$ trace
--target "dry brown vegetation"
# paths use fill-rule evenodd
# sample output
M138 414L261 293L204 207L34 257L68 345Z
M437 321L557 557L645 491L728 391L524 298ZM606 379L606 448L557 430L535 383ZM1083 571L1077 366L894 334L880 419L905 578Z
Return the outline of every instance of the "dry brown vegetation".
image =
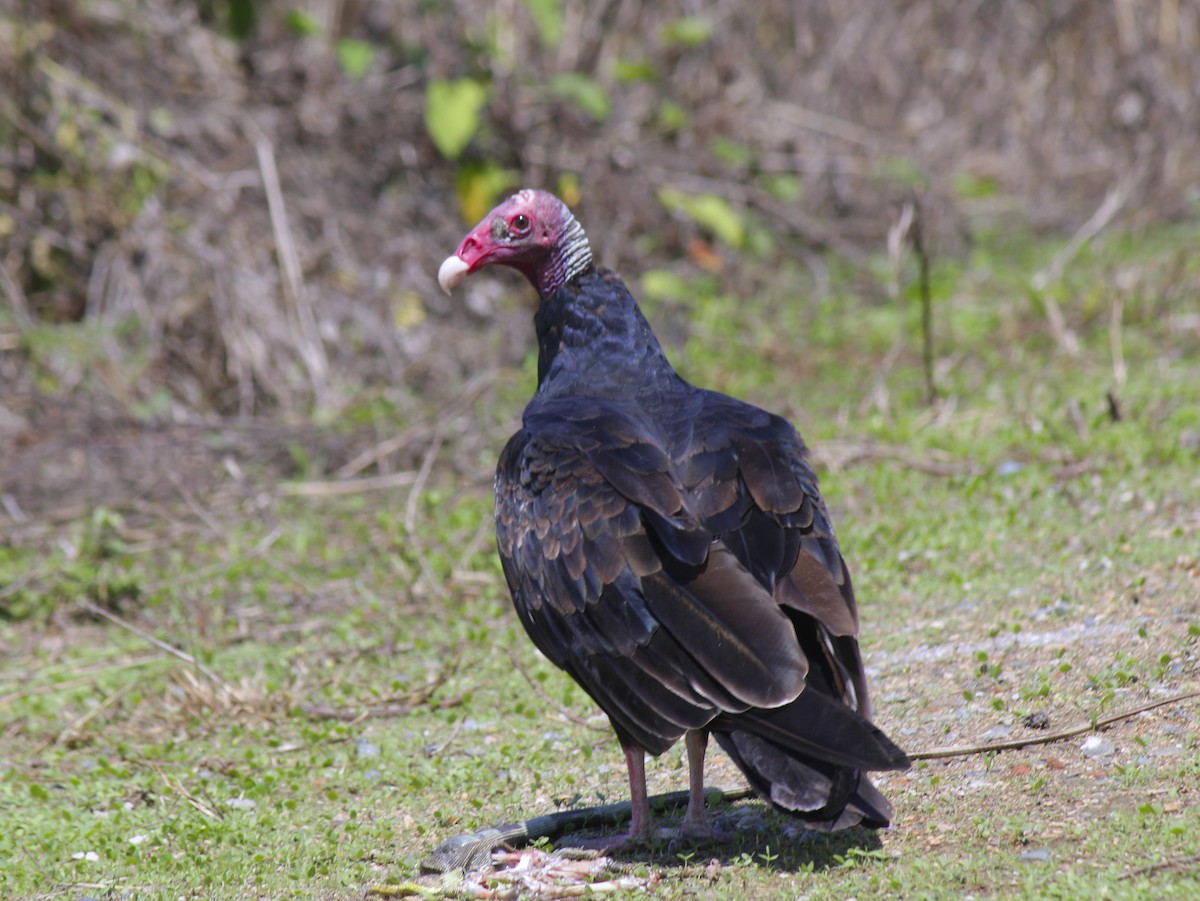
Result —
M11 309L0 360L10 421L38 419L44 402L17 336L43 322L116 323L89 374L77 366L53 375L68 390L87 380L105 418L140 405L169 420L207 414L252 416L344 407L364 384L401 383L417 393L459 384L470 361L514 358L523 339L479 340L495 327L495 295L477 288L464 305L440 297L432 273L461 230L454 181L473 165L498 166L514 184L578 185L580 204L605 261L636 272L658 265L714 268L737 291L755 291L789 275L783 259L823 265L812 250L828 247L858 263L880 250L903 198L922 196L939 253L960 253L981 221L1071 231L1106 200L1130 224L1170 219L1193 211L1200 167L1193 136L1200 131L1200 8L1173 0L1153 2L804 2L654 4L631 0L562 4L558 38L540 32L525 2L394 3L341 0L259 3L257 25L238 40L228 36L236 0L105 0L87 3L10 1L0 20L0 78L10 86L0 105L0 210L3 292ZM481 126L461 161L443 160L425 132L427 82L462 74L491 86ZM660 186L722 198L776 239L748 265L720 266L733 252L653 196ZM552 85L564 73L577 73L609 100L607 116ZM337 41L348 36L370 48L369 65L358 79L338 64ZM294 11L307 10L315 35L287 27Z

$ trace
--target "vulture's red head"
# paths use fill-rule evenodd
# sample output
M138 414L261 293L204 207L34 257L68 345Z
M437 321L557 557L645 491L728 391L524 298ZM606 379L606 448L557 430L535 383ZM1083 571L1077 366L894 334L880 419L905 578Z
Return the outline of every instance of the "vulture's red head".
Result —
M447 258L439 268L438 281L447 294L466 277L488 266L498 264L515 269L525 275L542 296L546 296L567 281L591 267L591 256L586 236L566 205L554 195L540 190L524 189L495 207L462 241L453 255Z

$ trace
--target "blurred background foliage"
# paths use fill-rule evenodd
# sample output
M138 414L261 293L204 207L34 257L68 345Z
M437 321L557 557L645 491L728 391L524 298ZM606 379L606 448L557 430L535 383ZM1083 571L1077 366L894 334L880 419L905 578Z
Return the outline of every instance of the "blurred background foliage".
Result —
M577 207L602 260L625 274L647 297L685 300L695 292L804 298L824 290L830 265L857 272L862 296L883 306L897 297L886 244L907 204L918 204L922 234L933 259L961 258L978 241L1011 233L1070 235L1098 215L1129 230L1195 216L1200 202L1200 6L1178 0L917 0L913 2L808 0L650 2L630 0L0 0L0 368L0 438L10 443L44 420L63 398L86 398L88 415L156 423L224 417L327 420L375 397L403 419L417 402L458 392L476 371L517 363L529 349L528 308L508 301L514 281L482 280L450 300L436 290L436 265L497 198L519 185L548 187Z

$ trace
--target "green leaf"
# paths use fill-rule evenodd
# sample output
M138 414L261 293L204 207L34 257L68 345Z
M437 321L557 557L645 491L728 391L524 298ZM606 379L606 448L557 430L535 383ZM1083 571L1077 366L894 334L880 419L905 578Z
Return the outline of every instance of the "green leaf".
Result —
M803 183L798 177L789 173L773 173L761 175L758 181L762 188L774 197L787 202L794 202L800 199L803 193Z
M375 51L372 45L362 40L351 38L340 38L336 45L336 54L343 70L350 79L355 80L361 79L369 69L374 59Z
M722 162L734 166L744 167L753 162L753 151L750 147L722 136L718 136L710 143L710 151Z
M685 298L693 293L689 282L682 276L670 270L664 269L651 269L644 272L640 277L641 287L640 294L645 298L651 300L663 300Z
M665 44L695 47L707 42L712 36L714 28L712 23L703 17L688 16L679 18L663 27L660 33L660 38Z
M559 176L556 194L569 206L574 206L581 200L581 194L578 178L574 173L564 172Z
M652 81L657 76L652 63L644 60L635 60L617 59L614 64L613 74L618 81L625 83L641 81Z
M306 10L298 9L288 10L284 17L285 26L294 34L308 37L315 36L321 32L321 25L313 15Z
M430 82L426 90L425 119L427 130L438 149L446 159L457 159L477 131L480 111L487 99L487 90L481 83L468 78L453 81L436 79Z
M490 163L468 163L462 165L456 175L455 190L464 222L471 223L477 222L494 206L502 193L515 187L519 179L519 173L499 167Z
M550 89L553 94L571 99L588 115L596 121L604 121L611 114L611 101L606 91L599 84L589 77L580 73L563 73L553 77L550 83Z
M690 116L680 105L667 99L660 105L656 118L656 124L665 131L671 133L681 131L687 128L690 123Z
M709 194L691 195L669 187L658 190L659 201L670 210L683 212L726 244L734 248L740 248L745 244L746 232L745 223L728 202L719 196Z
M229 0L226 10L226 27L229 34L233 39L240 41L249 37L255 31L258 21L258 10L255 4L255 0Z
M894 182L903 187L918 189L924 187L927 183L927 178L918 163L908 157L885 157L875 163L873 167L877 176Z
M995 178L987 176L980 177L964 172L957 172L952 175L951 180L955 192L961 199L984 199L996 196L999 192L999 185Z
M543 44L552 47L557 46L561 39L563 27L563 18L561 5L559 0L524 0L525 4L533 17Z

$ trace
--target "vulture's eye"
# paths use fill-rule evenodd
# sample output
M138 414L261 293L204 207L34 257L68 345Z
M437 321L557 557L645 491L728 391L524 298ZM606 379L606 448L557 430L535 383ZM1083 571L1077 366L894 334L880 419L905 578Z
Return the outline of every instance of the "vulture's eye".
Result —
M522 233L528 230L530 225L530 220L525 214L518 214L512 219L511 226L513 232Z

